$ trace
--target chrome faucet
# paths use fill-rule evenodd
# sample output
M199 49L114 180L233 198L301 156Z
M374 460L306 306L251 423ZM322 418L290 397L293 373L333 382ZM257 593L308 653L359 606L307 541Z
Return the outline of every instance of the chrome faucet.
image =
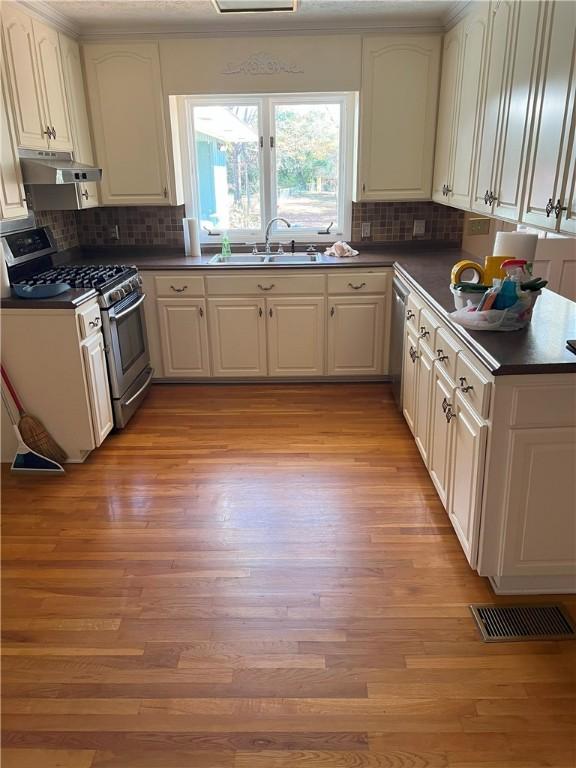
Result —
M277 221L282 221L290 229L291 225L285 218L281 217L275 217L270 220L267 224L265 231L265 252L268 256L271 252L270 247L270 231L273 224Z

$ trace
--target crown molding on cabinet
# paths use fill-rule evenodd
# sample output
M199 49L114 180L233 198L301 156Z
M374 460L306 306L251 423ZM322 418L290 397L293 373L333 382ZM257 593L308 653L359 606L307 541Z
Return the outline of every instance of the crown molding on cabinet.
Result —
M78 26L66 16L55 10L49 3L42 0L17 0L17 4L30 15L48 23L59 31L77 39L80 35L80 31Z
M455 0L443 18L443 28L445 32L450 29L458 23L469 11L475 0ZM480 2L486 2L486 0L480 0Z

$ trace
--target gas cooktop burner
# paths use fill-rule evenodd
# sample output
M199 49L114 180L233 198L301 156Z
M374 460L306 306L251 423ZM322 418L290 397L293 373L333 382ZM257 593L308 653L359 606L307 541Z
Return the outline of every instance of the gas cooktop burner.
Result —
M28 285L40 285L60 283L67 283L74 288L93 288L100 292L103 292L119 281L137 274L137 270L133 267L122 265L64 265L46 271L20 281Z

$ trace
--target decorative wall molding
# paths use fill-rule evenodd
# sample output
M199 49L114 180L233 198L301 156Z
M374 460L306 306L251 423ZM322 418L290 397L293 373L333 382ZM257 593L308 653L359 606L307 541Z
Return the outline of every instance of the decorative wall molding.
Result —
M224 75L234 75L238 74L249 75L267 75L290 74L302 74L305 70L298 64L292 63L263 52L259 52L251 55L243 61L238 63L228 62L225 67L220 73Z

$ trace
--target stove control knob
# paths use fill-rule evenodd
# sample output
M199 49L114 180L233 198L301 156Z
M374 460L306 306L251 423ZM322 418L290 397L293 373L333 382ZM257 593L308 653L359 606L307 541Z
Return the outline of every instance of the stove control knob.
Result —
M123 292L120 291L120 289L115 289L117 290L112 291L110 295L110 300L115 303L116 302L120 300L123 296Z
M140 284L139 278L135 276L130 279L130 284L135 291L139 288Z

